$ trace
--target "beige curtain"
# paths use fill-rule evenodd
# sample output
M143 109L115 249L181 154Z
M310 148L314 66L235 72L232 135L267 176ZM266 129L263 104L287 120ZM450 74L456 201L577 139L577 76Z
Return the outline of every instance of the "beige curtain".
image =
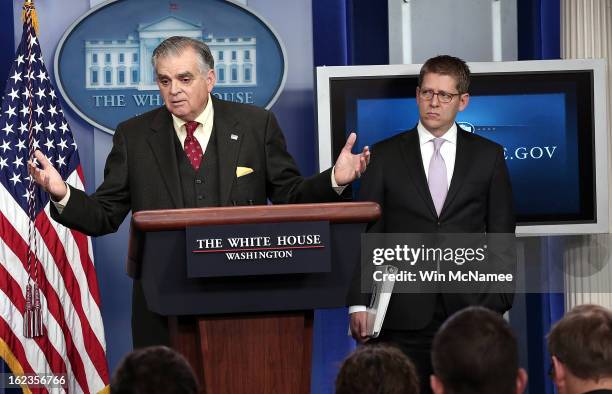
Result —
M608 124L612 124L612 71L612 0L561 0L561 56L565 59L579 59L602 58L606 59L607 63L608 80L607 84ZM578 242L574 242L564 251L564 261L567 274L565 280L566 293L565 300L567 311L578 304L593 303L612 308L612 262L610 255L612 237L608 234L581 237ZM611 128L608 126L608 142L612 144ZM608 167L609 178L608 183L612 185L610 177L612 170L609 160ZM609 145L608 152L612 152Z

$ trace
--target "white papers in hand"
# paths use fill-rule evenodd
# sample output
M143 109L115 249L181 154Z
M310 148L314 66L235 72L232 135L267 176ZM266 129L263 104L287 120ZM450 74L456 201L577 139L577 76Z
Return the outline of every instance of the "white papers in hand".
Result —
M390 265L384 265L377 267L376 271L382 272L383 281L376 282L373 284L370 304L367 309L367 322L366 326L367 330L367 335L375 339L380 333L394 285L393 275L384 275L387 274L396 274L398 271L397 267Z

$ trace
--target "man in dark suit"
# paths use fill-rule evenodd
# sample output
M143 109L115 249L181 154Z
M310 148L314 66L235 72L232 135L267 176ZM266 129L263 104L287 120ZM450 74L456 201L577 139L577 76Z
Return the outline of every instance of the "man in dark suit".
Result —
M612 394L612 311L602 306L596 305L580 305L570 311L552 327L547 339L548 349L551 355L551 369L550 374L559 394Z
M283 135L273 113L252 106L213 99L210 94L216 81L213 57L207 45L200 41L184 37L170 37L155 49L152 59L159 88L166 106L128 120L118 126L113 139L113 147L107 159L103 182L92 196L66 186L60 175L39 151L35 153L40 168L29 162L29 170L34 178L52 197L51 215L57 222L90 235L101 235L116 231L129 211L136 212L140 210L266 204L268 199L275 203L321 202L338 200L343 186L351 182L364 171L369 155L367 147L358 155L350 154L356 135L350 136L334 167L310 178L301 177L293 158L287 152ZM134 280L132 327L135 347L169 343L167 320L147 310L140 280Z
M428 60L421 69L416 94L420 120L416 128L375 144L372 148L372 161L362 180L360 199L380 203L382 210L382 217L369 228L369 232L382 233L515 233L515 224L510 183L502 146L465 131L455 123L456 114L468 106L469 69L463 60L449 56L439 56ZM510 308L512 297L505 294L392 294L381 333L376 342L392 342L398 344L413 360L418 368L424 390L429 390L427 383L431 371L431 346L435 333L446 318L455 312L470 305L484 305L502 314ZM361 343L368 340L366 328L366 307L369 297L361 291L357 274L349 298L352 336Z

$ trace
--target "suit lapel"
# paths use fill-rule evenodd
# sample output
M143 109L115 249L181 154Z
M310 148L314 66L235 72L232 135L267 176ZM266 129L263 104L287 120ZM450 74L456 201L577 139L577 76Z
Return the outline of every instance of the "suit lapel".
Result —
M150 125L154 132L147 140L155 156L161 177L176 208L183 208L184 204L182 198L177 158L176 158L174 141L175 133L171 115L164 107L157 114Z
M456 155L454 168L450 186L441 213L441 218L446 212L448 207L452 202L463 185L468 172L471 154L471 148L469 139L466 137L465 132L457 125L457 138Z
M234 118L223 102L213 99L214 113L214 132L217 133L217 145L219 161L219 179L220 205L229 205L229 198L232 185L236 178L236 170L238 155L243 138L243 134L240 128L238 120Z
M415 128L405 134L401 141L402 146L400 147L409 177L412 180L417 191L428 207L433 216L437 218L437 214L435 208L428 186L422 159L418 133Z

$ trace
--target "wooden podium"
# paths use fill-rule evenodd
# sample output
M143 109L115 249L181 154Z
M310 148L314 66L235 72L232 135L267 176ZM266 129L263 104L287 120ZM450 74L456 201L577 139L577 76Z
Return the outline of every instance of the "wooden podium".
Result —
M344 306L353 271L360 262L360 238L367 223L380 217L380 207L374 203L344 203L306 204L143 211L133 214L128 259L128 272L131 276L140 277L149 309L157 313L168 316L172 346L189 360L199 380L202 391L209 394L230 393L310 393L310 387L313 314L315 309L340 307ZM329 221L331 269L327 272L267 275L257 275L205 278L189 278L187 274L185 236L186 228L196 226L228 225L239 226L256 223L312 222Z

